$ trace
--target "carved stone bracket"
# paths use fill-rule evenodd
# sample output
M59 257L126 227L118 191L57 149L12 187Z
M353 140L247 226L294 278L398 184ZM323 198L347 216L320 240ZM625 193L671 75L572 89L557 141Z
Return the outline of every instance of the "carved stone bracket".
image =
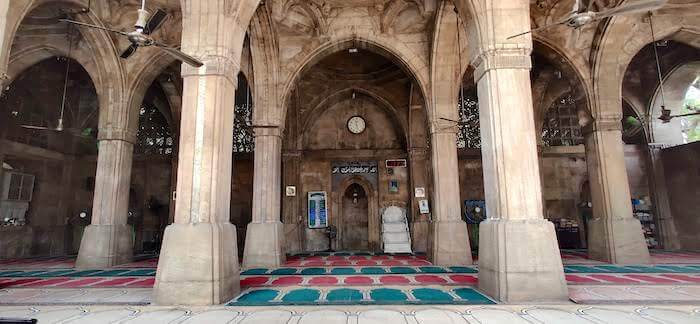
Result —
M430 149L428 148L410 148L408 154L409 152L409 157L413 160L423 160L427 158L428 157L430 153Z
M282 128L275 126L269 126L255 125L253 126L254 130L255 137L271 136L282 137L283 132Z
M531 48L524 48L519 46L513 47L506 47L504 43L503 47L490 49L481 53L473 60L472 64L475 68L474 73L474 78L475 82L481 79L486 72L496 69L523 69L528 70L532 68L531 52Z
M133 132L126 129L114 128L100 128L98 132L98 141L109 141L113 140L124 141L133 144L135 144L137 140L137 136L136 132Z
M198 68L183 63L181 74L183 78L190 76L223 76L228 78L233 82L234 86L237 86L237 76L240 69L240 63L235 59L228 57L216 55L207 55L205 54L198 58L205 64L203 66Z
M607 113L605 114L598 114L593 121L586 126L582 129L584 134L589 134L593 132L602 131L622 131L622 122L621 124L622 115L618 113Z
M458 130L458 123L454 121L442 119L438 119L430 122L430 134L444 134L451 133L456 134Z

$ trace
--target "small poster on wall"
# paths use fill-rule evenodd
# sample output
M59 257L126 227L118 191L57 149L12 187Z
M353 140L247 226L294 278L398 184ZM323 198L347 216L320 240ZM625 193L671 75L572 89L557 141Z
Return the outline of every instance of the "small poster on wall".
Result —
M425 196L425 188L423 187L416 187L415 190L415 197L418 198L424 198Z
M397 180L390 180L389 185L389 192L392 193L398 193L399 191L399 181Z
M327 196L325 191L318 191L314 192L308 192L308 227L313 229L324 228L328 227L327 216Z
M287 197L295 197L296 195L296 187L294 186L287 186L285 192Z
M423 200L419 200L419 209L421 214L428 214L430 213L428 200L424 199Z

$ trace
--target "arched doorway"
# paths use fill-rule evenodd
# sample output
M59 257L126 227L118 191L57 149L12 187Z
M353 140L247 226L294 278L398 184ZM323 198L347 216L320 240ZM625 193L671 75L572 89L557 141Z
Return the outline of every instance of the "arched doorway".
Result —
M422 193L429 192L429 135L424 100L414 77L401 66L400 59L372 46L358 46L327 53L303 69L288 101L282 152L283 156L282 166L285 190L282 206L283 219L288 230L287 247L296 247L305 252L323 251L328 249L381 251L381 210L388 206L404 206L411 221L420 223L420 229L411 233L416 246L414 251L425 252L427 244L427 216L418 212L417 203L426 196L414 197L413 187L421 188ZM318 223L307 201L311 192L326 194L327 223ZM336 236L328 234L337 229Z
M368 250L368 196L363 187L356 183L353 183L345 189L342 200L342 207L341 216L339 220L342 235L339 238L338 243L340 243L338 249L345 250Z

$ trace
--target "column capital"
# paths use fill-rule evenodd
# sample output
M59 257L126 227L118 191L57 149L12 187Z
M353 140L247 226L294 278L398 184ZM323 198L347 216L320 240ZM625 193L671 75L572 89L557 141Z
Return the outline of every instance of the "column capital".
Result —
M421 147L419 148L415 147L409 149L409 157L412 159L425 159L429 156L430 152L430 149Z
M430 121L430 134L456 134L458 130L458 123L454 121L439 118L436 120Z
M132 144L136 144L137 136L136 132L125 129L108 127L98 128L98 141L122 141L127 142Z
M254 136L257 137L272 136L281 138L282 136L283 131L281 127L275 126L254 125L253 127L254 131Z
M237 81L236 83L238 73L240 70L240 63L236 60L230 57L219 55L208 54L209 51L204 51L197 57L205 64L201 67L194 67L187 64L183 64L181 74L183 78L190 76L221 76L229 78L237 88Z
M288 158L298 158L302 157L302 151L298 150L284 150L282 153L283 157Z
M618 131L622 130L622 122L621 124L622 115L619 113L607 113L603 114L599 114L587 125L582 129L585 134L601 131Z
M532 49L528 47L523 47L518 45L508 44L499 44L495 47L492 47L481 53L471 62L475 69L474 74L474 79L476 83L481 79L486 72L496 69L522 69L529 70L532 66L531 53Z

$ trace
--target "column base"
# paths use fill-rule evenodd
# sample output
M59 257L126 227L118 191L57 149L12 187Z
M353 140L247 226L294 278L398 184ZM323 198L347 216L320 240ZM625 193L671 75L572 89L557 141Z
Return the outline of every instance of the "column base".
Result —
M276 268L281 266L284 262L286 258L284 250L284 225L280 222L274 222L270 223L250 223L247 228L245 242L243 264L244 269L257 268Z
M480 223L479 236L479 289L497 300L508 303L539 302L558 302L568 300L568 292L560 254L553 224L541 218L540 220L487 220Z
M616 264L646 264L651 263L650 255L644 238L640 221L632 217L626 217L624 218L614 218L609 220L605 218L599 218L590 220L588 224L588 248L589 258L600 261Z
M133 233L131 225L90 225L85 228L76 262L76 269L99 268L107 268L121 264L131 262L133 258Z
M469 265L473 264L466 223L460 220L452 221L437 221L431 224L431 232L432 234L430 250L433 264L440 266L448 266Z
M240 291L239 272L237 251L236 230L234 225L229 223L199 223L195 224L171 224L166 228L158 265L153 293L154 305L217 305L227 302L236 296Z

